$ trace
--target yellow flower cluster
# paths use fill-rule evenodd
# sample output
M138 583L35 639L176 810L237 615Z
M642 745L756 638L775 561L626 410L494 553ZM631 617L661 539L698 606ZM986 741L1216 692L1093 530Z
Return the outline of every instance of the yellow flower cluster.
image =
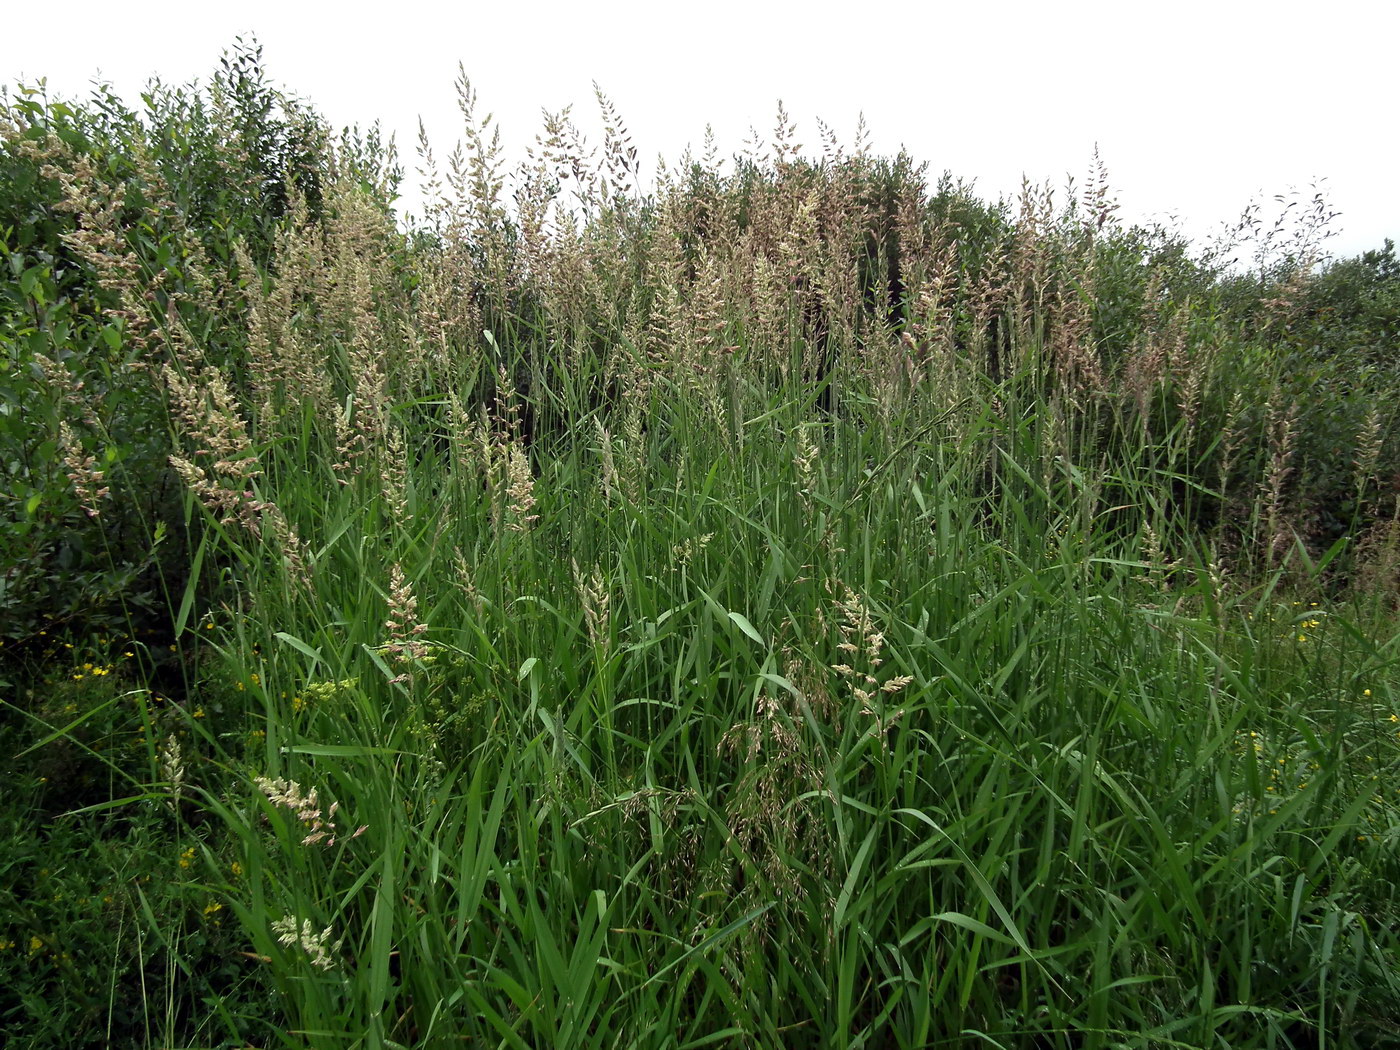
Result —
M1267 782L1264 786L1265 797L1269 799L1270 805L1269 814L1277 813L1277 802L1285 794L1307 789L1313 774L1322 767L1309 753L1300 750L1296 744L1284 746L1284 754L1278 756L1272 764L1262 765L1267 748L1264 740L1257 731L1251 731L1237 734L1235 749L1236 754L1254 753L1255 760L1261 762L1260 771L1267 769ZM1242 799L1233 808L1236 815L1241 814L1252 807Z
M96 665L90 662L85 662L71 676L73 681L81 681L88 677L99 678L112 674L115 668L108 665Z

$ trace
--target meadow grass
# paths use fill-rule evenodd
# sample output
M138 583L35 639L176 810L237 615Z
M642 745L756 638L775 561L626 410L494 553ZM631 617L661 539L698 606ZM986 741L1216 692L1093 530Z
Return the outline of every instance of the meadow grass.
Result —
M496 155L463 80L467 136L415 236L396 230L379 188L352 172L325 184L316 208L294 192L265 264L240 251L204 276L233 288L232 337L171 292L139 371L168 408L172 469L184 484L186 567L167 592L170 639L116 638L111 662L27 708L26 762L57 748L108 778L99 802L54 806L53 769L10 809L14 916L4 957L29 971L6 1016L38 1046L69 1037L150 1045L620 1047L1305 1047L1382 1045L1400 1033L1395 894L1400 839L1393 552L1380 416L1362 404L1347 455L1308 458L1310 406L1277 350L1221 313L1218 283L1151 259L1113 221L1104 185L1063 206L1029 187L1016 217L995 211L910 165L839 150L803 162L781 114L773 152L726 173L688 162L641 197L624 129L605 99L602 161L573 156L568 120L552 117L507 209ZM1328 460L1353 498L1344 536L1330 543L1299 477ZM105 872L117 899L96 914L36 902L66 868ZM101 514L100 477L74 453L74 491Z

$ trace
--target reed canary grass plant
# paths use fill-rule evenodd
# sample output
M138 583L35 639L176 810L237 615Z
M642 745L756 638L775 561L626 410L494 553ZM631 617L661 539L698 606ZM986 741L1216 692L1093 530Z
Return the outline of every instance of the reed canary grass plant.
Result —
M53 812L59 788L22 768L4 809L10 875L0 895L0 1016L31 1045L640 1047L1363 1047L1400 1040L1396 583L1395 376L1292 341L1311 284L1297 267L1246 286L1168 233L1123 227L1098 162L1083 193L1028 186L1018 205L990 205L904 156L881 160L824 132L820 158L804 155L782 111L771 143L730 160L684 157L645 189L622 117L599 91L603 136L595 155L569 113L553 115L513 181L473 88L460 79L464 140L441 167L424 139L428 214L405 230L392 215L393 157L375 136L339 140L264 82L247 59L210 94L160 102L152 119L201 143L186 163L141 124L18 98L0 123L6 173L35 171L29 192L92 289L93 354L140 352L112 375L162 424L161 439L103 461L92 442L131 433L102 403L88 359L51 352L69 371L28 396L49 422L0 441L31 444L71 523L96 529L144 484L169 486L182 501L163 526L183 561L160 578L156 636L129 615L132 669L173 699L117 704L103 681L67 681L71 713L41 699L67 668L47 662L45 626L14 640L2 741L14 756L64 752L110 772L111 791ZM45 287L22 278L40 249L10 233L4 248L21 284L0 306L14 368L30 365L16 334ZM40 898L85 880L120 887L119 920L77 939L81 911ZM268 204L221 241L210 171ZM261 177L255 121L299 164ZM58 881L58 847L95 834ZM98 715L132 746L102 751ZM143 229L191 250L161 256Z

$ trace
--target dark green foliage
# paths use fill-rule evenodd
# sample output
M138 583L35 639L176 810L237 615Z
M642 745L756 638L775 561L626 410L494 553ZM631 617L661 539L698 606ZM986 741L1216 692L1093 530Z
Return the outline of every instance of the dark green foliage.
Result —
M1314 346L1319 354L1338 357L1357 364L1368 363L1382 369L1400 368L1400 263L1392 240L1386 240L1383 247L1350 259L1338 260L1327 267L1309 284L1299 304L1298 315L1292 335L1299 344Z
M176 836L155 813L119 822L101 815L64 820L37 836L20 819L14 792L5 790L0 838L6 845L0 868L0 1026L10 1044L34 1050L150 1046L244 1046L263 1040L276 1026L275 1008L258 966L241 953L245 943L220 894L204 887L207 844L194 836ZM227 869L213 881L234 881Z
M130 639L105 639L98 650L64 641L65 634L45 632L31 652L30 686L10 691L0 723L0 760L10 772L0 788L0 1027L13 1045L42 1048L166 1045L229 1045L263 1031L272 1013L258 969L239 953L244 943L231 923L221 886L237 881L231 869L207 870L218 849L216 838L188 805L147 793L145 772L160 760L151 750L178 742L185 789L193 789L208 772L196 759L193 727L213 712L151 692L139 683L151 679L152 649Z

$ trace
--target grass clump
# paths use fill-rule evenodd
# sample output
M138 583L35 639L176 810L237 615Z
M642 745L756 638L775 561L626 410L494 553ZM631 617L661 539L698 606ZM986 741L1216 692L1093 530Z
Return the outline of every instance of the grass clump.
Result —
M32 967L3 1017L33 1042L111 1038L152 1045L691 1047L704 1046L1299 1047L1382 1044L1397 1034L1395 579L1394 374L1365 355L1298 340L1282 292L1317 289L1307 240L1250 290L1164 233L1119 226L1102 173L1065 202L1029 186L1017 206L981 204L965 187L825 137L820 158L801 157L782 112L771 148L721 163L687 157L642 195L626 129L604 96L602 150L591 156L567 116L551 116L508 199L500 155L464 77L465 140L441 175L422 144L429 213L406 233L395 225L380 147L305 127L316 178L288 175L273 217L231 236L225 254L185 253L157 272L120 222L134 261L120 280L218 289L215 299L159 292L118 319L112 368L163 431L147 470L178 495L161 533L180 557L146 566L158 615L129 617L130 681L16 693L6 708L5 747L20 760L91 752L107 783L47 809L34 777L6 803L15 857L61 856L79 827L99 845L73 855L83 878L124 888L129 924L63 951L109 980L90 1003ZM78 926L23 888L7 900L2 965L18 973L31 937L56 946ZM7 667L19 690L59 677L30 631ZM5 140L14 165L56 113L20 106ZM45 394L74 434L90 394L61 383ZM171 226L200 241L202 212L175 201ZM97 479L74 466L65 498L92 505ZM160 948L129 963L122 936ZM93 274L92 295L118 294L107 274ZM1335 278L1353 297L1358 266Z

